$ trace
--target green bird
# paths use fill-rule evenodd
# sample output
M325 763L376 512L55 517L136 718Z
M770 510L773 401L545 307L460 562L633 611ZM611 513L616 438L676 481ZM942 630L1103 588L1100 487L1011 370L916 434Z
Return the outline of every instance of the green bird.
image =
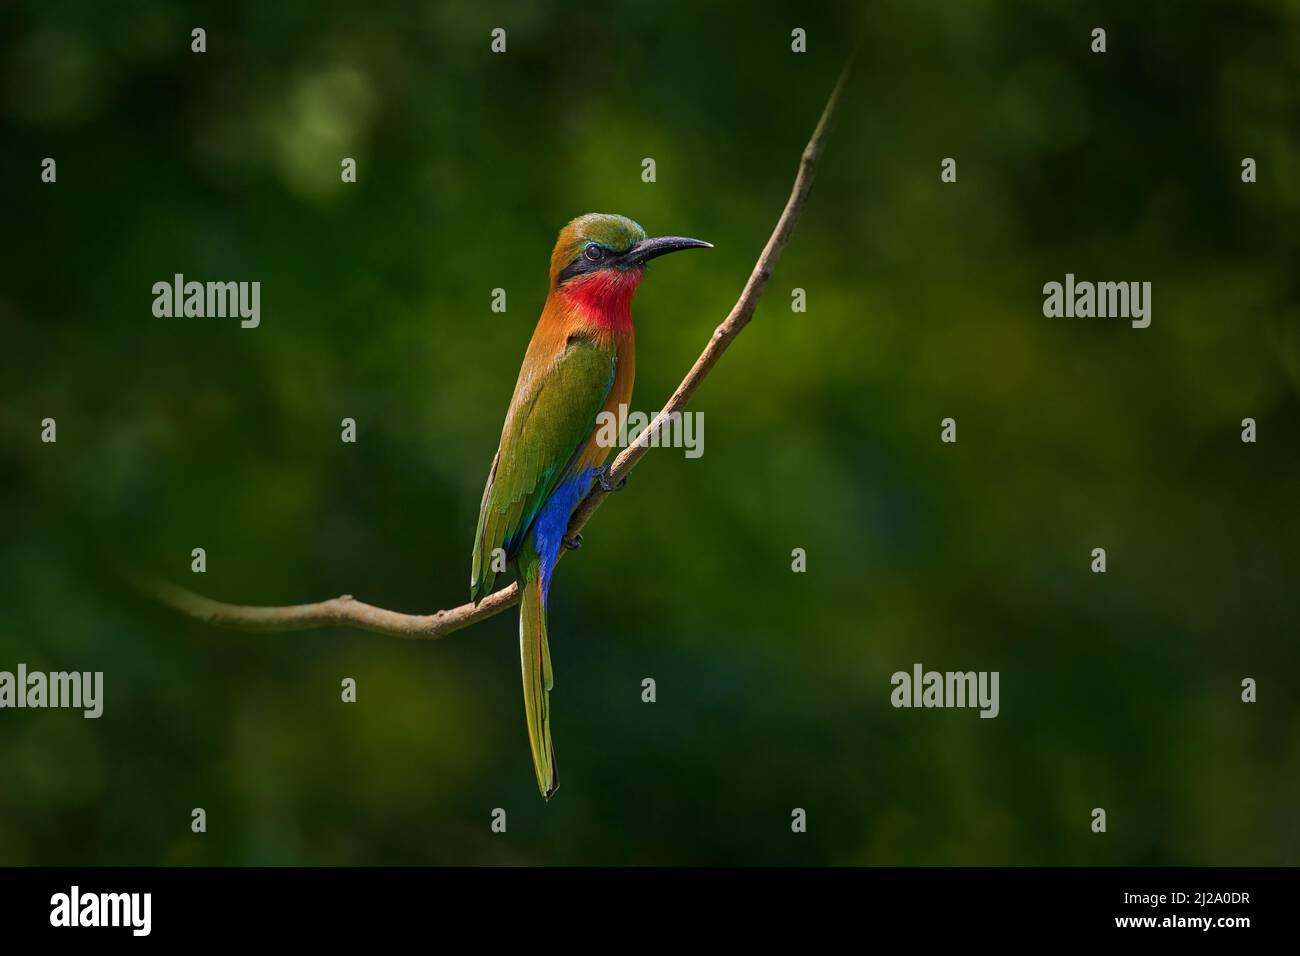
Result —
M521 591L520 652L527 728L538 788L548 800L559 784L550 726L549 693L553 686L553 672L547 634L546 605L552 571L566 541L567 526L575 508L597 482L608 491L605 462L610 450L596 441L598 416L604 411L616 415L630 403L635 371L634 336L630 303L649 261L668 252L712 246L700 240L673 236L652 238L633 220L617 215L588 213L562 228L551 258L549 294L524 358L483 495L472 557L471 598L476 605L492 591L502 559L514 567Z

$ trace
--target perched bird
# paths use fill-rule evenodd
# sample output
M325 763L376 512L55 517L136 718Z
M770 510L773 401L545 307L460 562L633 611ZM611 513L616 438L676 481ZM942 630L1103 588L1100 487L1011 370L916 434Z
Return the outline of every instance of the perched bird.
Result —
M634 337L630 303L649 260L674 251L712 246L708 242L682 237L648 238L640 225L622 215L588 214L571 221L561 230L551 258L549 294L524 358L482 499L472 559L471 598L475 605L491 592L503 559L513 566L521 589L520 652L527 727L538 787L547 800L559 785L549 722L549 694L554 682L546 626L546 604L552 571L563 546L577 546L565 538L571 514L597 481L608 491L605 462L610 450L596 441L598 415L604 410L616 416L630 401L635 370Z

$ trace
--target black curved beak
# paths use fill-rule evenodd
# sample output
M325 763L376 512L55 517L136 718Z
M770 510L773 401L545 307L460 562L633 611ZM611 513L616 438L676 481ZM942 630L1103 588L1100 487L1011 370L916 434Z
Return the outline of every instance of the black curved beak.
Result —
M635 244L622 257L627 266L640 266L652 259L672 252L696 248L713 248L712 244L701 240L686 237L666 236L646 239Z

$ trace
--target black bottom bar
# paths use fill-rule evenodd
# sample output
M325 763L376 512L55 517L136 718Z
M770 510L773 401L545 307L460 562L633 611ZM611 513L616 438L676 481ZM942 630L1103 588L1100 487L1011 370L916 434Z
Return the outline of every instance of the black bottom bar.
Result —
M75 937L80 945L137 937L176 943L216 943L291 939L298 943L380 940L398 934L434 942L557 933L575 942L620 920L628 933L667 940L703 927L744 937L785 927L823 934L838 927L859 935L921 934L927 941L950 936L981 940L1109 937L1175 944L1202 938L1229 943L1262 933L1270 937L1287 930L1298 882L1296 869L1125 868L1121 869L484 869L43 868L0 870L0 915L6 939Z

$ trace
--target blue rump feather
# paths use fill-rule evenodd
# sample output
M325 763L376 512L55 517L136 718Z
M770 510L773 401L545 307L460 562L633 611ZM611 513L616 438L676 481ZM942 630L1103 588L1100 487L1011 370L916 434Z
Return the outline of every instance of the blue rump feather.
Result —
M595 468L589 468L559 485L551 494L538 514L533 530L534 546L540 558L542 585L543 607L548 593L551 574L559 555L572 513L577 505L590 489L594 478Z

